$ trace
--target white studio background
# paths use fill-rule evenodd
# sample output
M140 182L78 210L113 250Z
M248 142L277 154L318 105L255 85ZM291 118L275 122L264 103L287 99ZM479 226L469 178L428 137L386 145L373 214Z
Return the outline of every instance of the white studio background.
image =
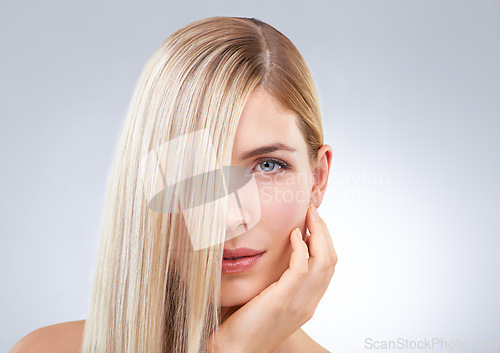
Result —
M0 352L7 352L23 335L42 326L87 318L108 170L132 91L143 65L165 38L182 25L209 16L254 16L273 25L296 44L312 71L320 95L326 140L334 150L331 179L320 213L328 225L339 257L335 275L312 320L304 326L305 331L329 351L359 353L376 348L368 342L403 339L415 342L439 338L444 341L495 342L500 352L499 184L500 68L500 1L427 0L301 1L121 1L1 1L0 6L0 145L1 186L0 259Z

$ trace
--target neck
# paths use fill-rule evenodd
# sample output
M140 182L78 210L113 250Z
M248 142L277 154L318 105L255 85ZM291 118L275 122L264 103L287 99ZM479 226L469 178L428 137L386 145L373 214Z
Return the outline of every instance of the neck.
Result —
M239 305L241 306L223 307L221 307L221 324L228 318L236 311L244 305Z

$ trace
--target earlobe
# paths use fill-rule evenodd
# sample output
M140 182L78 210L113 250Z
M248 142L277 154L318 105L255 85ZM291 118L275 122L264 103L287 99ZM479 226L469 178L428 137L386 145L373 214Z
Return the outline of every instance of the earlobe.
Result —
M313 172L313 182L311 191L310 204L313 204L316 208L321 204L322 200L322 198L320 194L320 190L318 186L319 182L319 175L317 167Z

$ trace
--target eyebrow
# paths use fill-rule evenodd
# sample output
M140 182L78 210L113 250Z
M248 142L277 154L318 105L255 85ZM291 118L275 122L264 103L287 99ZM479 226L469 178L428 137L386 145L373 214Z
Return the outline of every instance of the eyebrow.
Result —
M282 143L274 143L269 145L263 146L247 152L241 155L240 160L242 161L255 156L267 153L273 152L279 150L283 150L291 152L295 152L297 150L296 149L292 147Z

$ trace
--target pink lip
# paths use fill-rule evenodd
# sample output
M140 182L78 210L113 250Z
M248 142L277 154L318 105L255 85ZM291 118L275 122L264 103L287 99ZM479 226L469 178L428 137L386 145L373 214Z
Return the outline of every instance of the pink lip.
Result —
M246 248L242 247L240 248L232 249L228 249L224 248L223 254L223 258L238 257L247 256L251 256L259 254L265 251L250 249L252 248Z
M248 270L256 264L263 256L265 252L260 251L246 248L238 248L233 250L225 249L222 262L222 272L227 274L232 273L237 273L242 272ZM237 259L228 259L231 257L242 257L240 256L245 256Z

